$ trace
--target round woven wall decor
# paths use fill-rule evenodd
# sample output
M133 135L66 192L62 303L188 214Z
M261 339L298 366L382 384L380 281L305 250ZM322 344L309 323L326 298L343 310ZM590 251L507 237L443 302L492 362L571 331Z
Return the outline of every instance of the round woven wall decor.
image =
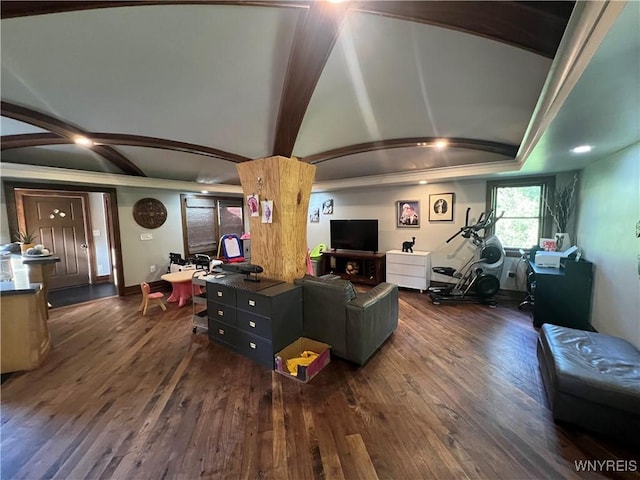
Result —
M145 228L154 229L163 225L167 217L167 211L163 203L156 199L152 198L143 198L136 202L133 207L133 217L137 224Z

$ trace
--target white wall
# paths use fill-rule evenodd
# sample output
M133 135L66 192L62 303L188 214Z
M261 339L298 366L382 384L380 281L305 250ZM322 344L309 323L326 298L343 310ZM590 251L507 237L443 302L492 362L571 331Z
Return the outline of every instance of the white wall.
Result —
M401 249L402 243L416 237L415 250L432 252L432 266L451 266L458 269L473 255L474 250L470 243L460 236L447 245L446 240L464 225L466 209L471 208L470 219L473 223L486 208L486 180L467 180L423 185L390 187L371 189L346 190L311 194L310 209L315 206L321 207L324 200L334 198L333 215L324 215L320 207L320 223L308 223L307 239L310 250L321 242L330 247L330 219L379 219L379 251L383 252L393 249ZM454 214L452 222L428 222L429 194L454 192ZM420 200L420 228L396 228L396 200ZM516 259L506 259L501 280L501 288L515 290L516 286L515 278L507 278L508 271L515 270ZM432 280L451 281L450 277L432 274ZM518 284L525 288L522 279Z
M143 281L149 282L159 280L162 274L166 273L169 262L169 252L176 252L184 255L180 201L180 193L171 191L123 187L117 187L118 215L119 215L125 286L137 285ZM167 219L162 226L156 229L147 229L138 225L133 218L133 206L139 200L147 197L154 198L162 202L167 210ZM140 235L144 233L150 233L154 236L152 240L141 241ZM156 273L149 272L151 265L156 267Z
M640 349L640 280L639 271L640 239L636 237L636 226L640 219L640 144L636 144L612 157L598 162L584 170L581 178L580 205L577 227L580 246L586 259L594 263L595 267L594 293L592 307L592 325L600 332L625 338Z
M97 275L102 276L111 274L111 268L109 256L108 232L106 222L106 214L104 204L104 194L96 192L89 192L89 205L91 217L92 232L88 233L93 236L96 257L97 271Z

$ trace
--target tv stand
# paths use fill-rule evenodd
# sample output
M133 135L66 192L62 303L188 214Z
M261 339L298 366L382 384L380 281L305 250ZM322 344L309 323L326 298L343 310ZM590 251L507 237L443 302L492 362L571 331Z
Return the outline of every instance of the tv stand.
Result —
M322 255L321 268L319 275L330 274L338 275L342 278L357 283L372 285L376 285L385 281L385 253L377 253L350 251L340 251L334 250L330 252L325 251Z

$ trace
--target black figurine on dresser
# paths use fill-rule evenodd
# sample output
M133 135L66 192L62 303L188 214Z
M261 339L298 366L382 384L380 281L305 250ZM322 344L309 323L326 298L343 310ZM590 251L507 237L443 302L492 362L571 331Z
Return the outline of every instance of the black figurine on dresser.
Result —
M529 270L534 274L529 276L530 288L533 295L533 326L539 328L544 323L548 323L583 330L593 330L590 324L593 280L593 263L583 260L579 261L569 260L563 261L560 268L553 268L536 266L534 260L529 259Z
M210 339L272 369L274 368L274 355L288 345L302 336L303 322L302 297L302 287L277 280L263 278L260 282L247 282L241 274L231 274L209 280L207 286L208 335Z

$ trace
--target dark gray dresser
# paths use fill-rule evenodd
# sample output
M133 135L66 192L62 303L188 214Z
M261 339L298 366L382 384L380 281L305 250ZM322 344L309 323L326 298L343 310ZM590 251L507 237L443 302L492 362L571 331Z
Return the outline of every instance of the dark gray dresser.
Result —
M300 286L269 279L263 279L259 282L246 281L244 275L232 274L224 277L207 280L208 334L210 339L235 351L269 368L274 369L274 355L286 346L302 336L302 290Z

